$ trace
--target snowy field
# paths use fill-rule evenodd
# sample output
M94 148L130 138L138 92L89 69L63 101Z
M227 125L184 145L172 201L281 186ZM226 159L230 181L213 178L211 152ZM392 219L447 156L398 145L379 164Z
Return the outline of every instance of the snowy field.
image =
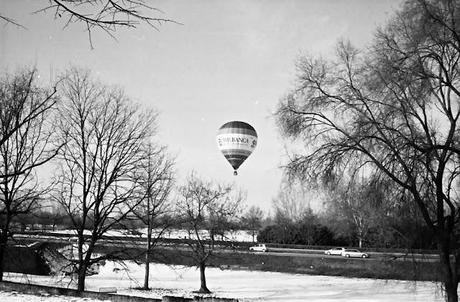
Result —
M379 302L439 302L443 301L439 288L435 283L427 282L391 281L323 276L253 271L223 270L216 268L208 268L206 272L208 287L216 296L237 298L241 301L273 301L346 302L358 301ZM199 288L199 273L197 269L181 266L170 266L159 264L151 264L151 290L147 292L135 289L143 284L143 267L132 262L128 262L123 266L117 263L109 262L101 268L100 274L87 277L87 289L97 291L102 287L117 287L120 294L133 295L156 298L161 298L164 294L190 297L194 296L193 291ZM6 275L5 281L27 282L46 285L73 286L72 281L66 277L34 276L11 273ZM32 297L15 293L14 297L9 293L0 293L0 301L23 302L52 301L72 301L77 302L94 300L69 297L63 300L63 297Z
M221 238L219 235L216 239L218 240L244 242L254 242L250 231L242 230L238 230L236 231L229 231L225 233L225 237ZM103 235L108 236L115 236L136 237L147 238L147 228L141 228L135 231L139 234L134 236L125 230L110 230ZM171 229L162 234L163 238L177 239L192 238L196 237L193 234L189 234L186 230L174 229ZM74 230L58 230L54 231L48 230L47 233L62 234L66 234L75 235L78 233ZM154 228L152 237L156 237L158 233L163 231ZM208 237L208 233L204 231L200 234L202 238ZM87 235L91 235L91 231L85 229L84 234ZM253 239L257 241L257 235Z
M21 294L16 292L0 292L0 301L5 302L101 302L104 300L98 300L85 298L81 298L62 296L53 296L45 295L37 296L25 294Z

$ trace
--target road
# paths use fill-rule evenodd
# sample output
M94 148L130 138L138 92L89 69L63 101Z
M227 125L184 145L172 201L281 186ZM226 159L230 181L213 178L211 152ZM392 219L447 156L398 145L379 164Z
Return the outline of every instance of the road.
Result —
M351 258L365 261L374 260L394 260L407 261L412 260L433 262L439 260L439 256L435 254L421 254L399 253L394 252L390 253L386 252L370 252L370 258ZM322 258L337 258L342 256L326 255L323 250L309 249L300 249L278 248L269 248L268 254L290 256L317 257L321 255Z

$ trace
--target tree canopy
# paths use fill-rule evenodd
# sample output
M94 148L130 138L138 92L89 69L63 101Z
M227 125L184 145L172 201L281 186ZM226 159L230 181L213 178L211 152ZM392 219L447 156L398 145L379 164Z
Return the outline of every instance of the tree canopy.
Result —
M102 31L115 39L114 33L119 29L124 28L128 29L137 27L141 24L146 24L156 29L163 23L176 22L171 19L161 17L162 11L148 4L148 1L142 0L48 0L44 0L42 8L37 11L30 13L51 13L54 19L61 19L65 21L65 27L75 24L82 25L87 31L89 41L92 47L92 32L96 30ZM0 19L6 22L6 24L13 24L19 27L23 27L21 20L16 20L6 15L0 13Z
M329 180L358 170L391 180L393 185L411 194L411 200L415 202L426 224L435 232L444 272L444 283L450 301L457 301L458 270L460 261L460 252L457 241L459 214L458 178L460 170L460 136L458 121L460 114L460 27L460 1L411 0L406 2L402 8L388 24L376 32L374 42L367 50L358 50L345 40L337 44L336 58L331 60L310 56L301 57L297 64L299 74L296 87L280 102L277 114L278 124L284 135L304 142L306 147L304 152L294 154L287 167L291 174L318 180ZM453 259L449 258L450 253L456 254Z

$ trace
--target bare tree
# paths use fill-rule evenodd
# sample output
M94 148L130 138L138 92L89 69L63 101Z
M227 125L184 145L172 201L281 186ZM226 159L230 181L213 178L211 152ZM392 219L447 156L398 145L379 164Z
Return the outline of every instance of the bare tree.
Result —
M11 222L16 216L28 214L36 207L47 189L40 188L35 169L53 158L59 149L53 142L53 135L49 128L52 116L52 109L56 102L55 90L48 90L38 87L36 83L36 70L26 70L11 76L5 76L0 81L0 221L1 225L0 242L0 281L3 276L3 263L4 255L10 233Z
M279 191L276 197L272 200L275 216L282 218L291 222L297 222L301 220L304 214L310 207L309 201L307 198L307 193L302 183L296 181L290 180L286 178L282 180Z
M142 147L153 133L156 116L149 111L142 111L131 103L120 89L105 86L93 80L88 72L72 69L60 86L63 102L59 110L62 119L56 130L66 143L60 154L61 163L54 195L54 199L64 207L76 231L78 240L78 258L75 263L78 276L78 290L83 291L85 287L85 277L88 269L93 263L106 259L112 255L93 256L96 244L107 232L115 227L131 213L140 201L136 196L137 185L136 174L142 154ZM84 233L88 229L88 236Z
M458 24L459 1L410 0L385 27L377 32L375 41L368 51L358 51L347 43L339 43L336 60L330 61L309 57L302 58L299 62L299 84L281 103L277 113L279 124L285 135L301 139L311 147L303 154L294 155L288 167L293 173L314 178L343 174L351 162L357 162L363 171L372 171L391 180L393 185L411 194L411 199L417 206L426 224L433 232L437 241L443 282L448 302L458 301L457 289L460 276L460 252L458 236L460 214L459 205L458 177L460 170L460 143L458 119L460 115L460 71L458 63L460 59L460 35Z
M145 264L144 289L149 289L149 279L151 255L155 246L163 236L165 231L172 226L172 221L169 215L172 209L168 199L174 184L173 166L174 162L167 154L165 148L148 144L145 149L139 168L136 172L137 174L136 178L139 184L139 193L141 200L139 204L134 210L135 217L143 223L147 228L147 241L145 251Z
M217 185L211 182L206 182L200 179L192 173L185 184L179 188L179 193L178 210L182 216L184 227L190 231L193 235L189 241L189 245L192 250L194 260L200 271L200 288L197 292L204 293L210 293L206 283L205 271L207 264L215 249L214 234L216 229L220 229L222 221L228 221L233 218L239 213L241 204L243 197L242 193L232 194L232 187L228 185Z
M247 212L243 215L242 220L242 224L246 227L251 231L252 239L253 242L255 242L255 236L262 226L262 222L264 215L263 211L257 206L251 206Z
M7 76L2 80L0 94L1 105L0 109L2 132L0 135L0 145L2 145L14 134L21 128L36 119L38 119L51 109L57 103L56 92L56 86L48 91L39 88L35 83L37 75L36 70L19 72L18 75L13 77ZM32 165L26 165L13 173L18 174L24 173L44 163L40 161ZM11 174L0 173L0 177L5 177Z
M62 19L66 22L65 27L69 26L70 24L77 23L83 24L88 33L88 37L92 47L92 32L95 30L101 30L114 38L114 33L121 28L135 28L143 23L148 25L156 29L162 24L169 22L177 23L169 19L155 16L162 13L160 10L149 5L147 1L143 0L49 0L45 0L49 3L34 13L45 12L51 12L55 19ZM0 14L0 19L16 26L24 28L20 21L15 20L7 16Z
M385 227L377 224L383 220L377 218L387 215L397 201L391 201L387 195L397 199L397 196L391 194L389 189L382 187L389 184L371 176L360 176L353 174L348 178L343 176L336 182L327 186L329 193L329 197L326 202L328 209L327 214L333 216L333 220L339 221L337 227L339 233L347 232L355 235L360 249L368 239L369 234L373 228L380 228Z
M55 231L57 226L63 227L65 223L65 220L67 217L66 213L60 204L52 203L40 207L33 211L32 216L37 218L42 227L47 227L51 226L51 231ZM48 193L46 197L50 196ZM48 190L51 192L53 189Z

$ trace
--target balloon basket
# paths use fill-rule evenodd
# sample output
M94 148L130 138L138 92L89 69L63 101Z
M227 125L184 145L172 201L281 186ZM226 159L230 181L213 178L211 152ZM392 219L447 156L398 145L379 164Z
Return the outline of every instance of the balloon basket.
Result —
M233 176L237 176L238 174L236 170L235 170L233 174L235 175Z

